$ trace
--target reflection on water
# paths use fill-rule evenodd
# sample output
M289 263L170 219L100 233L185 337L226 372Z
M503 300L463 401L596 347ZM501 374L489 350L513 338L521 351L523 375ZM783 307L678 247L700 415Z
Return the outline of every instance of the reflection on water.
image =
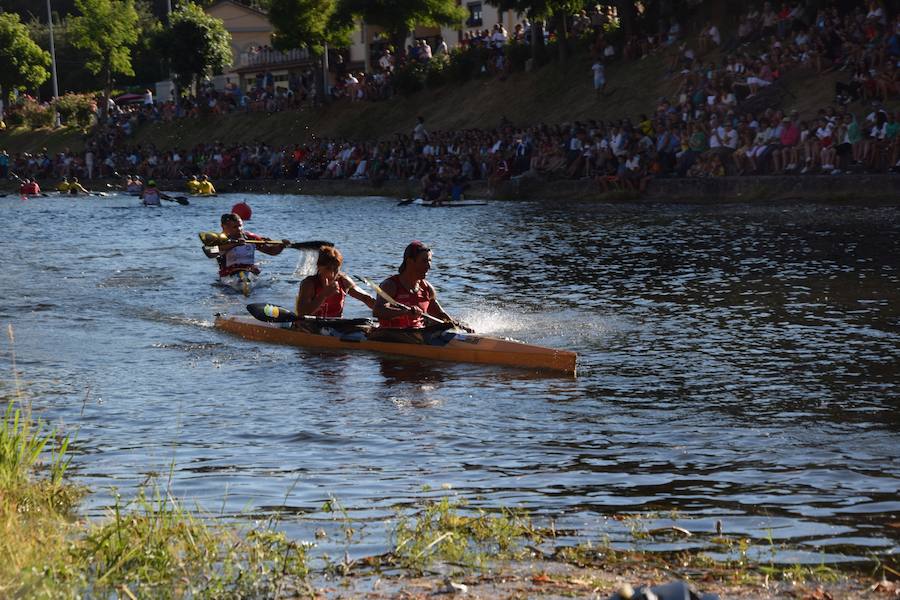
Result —
M289 532L305 537L329 518L318 510L329 496L377 529L394 509L447 487L481 507L520 506L590 539L634 542L627 524L607 517L620 512L659 515L678 510L681 525L703 535L722 521L728 534L753 538L765 553L770 539L787 544L782 560L836 561L897 550L900 479L900 209L893 207L734 205L719 207L511 203L437 213L383 199L259 196L240 197L254 207L250 231L294 240L331 239L342 249L347 273L381 279L394 272L408 240L423 239L435 249L433 280L445 308L483 333L578 351L579 379L537 377L526 371L354 353L291 348L243 341L212 328L214 313L244 313L245 298L215 285L215 265L201 253L196 232L213 229L236 197L213 198L146 211L122 196L73 202L0 200L16 238L0 240L8 265L1 319L15 327L18 372L40 415L78 434L75 474L95 491L86 507L93 514L110 501L112 487L128 494L151 473L172 473L174 492L227 515L286 513ZM288 250L262 264L268 285L249 298L291 307L300 277L310 270L309 253ZM663 550L685 543L661 538L647 544ZM349 317L363 316L363 305L348 301ZM11 374L11 353L5 349L0 367ZM46 244L47 224L54 223L54 244Z

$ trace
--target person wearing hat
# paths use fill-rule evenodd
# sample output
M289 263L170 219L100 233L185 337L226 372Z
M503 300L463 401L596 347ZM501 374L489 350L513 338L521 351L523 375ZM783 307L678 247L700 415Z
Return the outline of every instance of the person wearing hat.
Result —
M433 255L431 249L419 240L411 242L405 249L402 262L398 270L398 274L390 276L381 283L381 290L394 301L390 302L379 294L373 309L374 316L379 319L379 327L368 337L373 340L411 343L425 343L430 336L452 327L459 327L471 333L472 330L461 325L447 314L437 300L435 290L425 278L431 267Z
M155 180L149 180L141 193L142 203L146 206L159 206L161 203L161 192L157 189Z

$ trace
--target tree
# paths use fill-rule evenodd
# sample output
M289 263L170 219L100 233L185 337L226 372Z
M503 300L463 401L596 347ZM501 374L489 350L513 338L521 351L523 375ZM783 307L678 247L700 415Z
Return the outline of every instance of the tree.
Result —
M173 13L168 29L164 36L166 52L171 70L179 86L187 87L207 76L218 73L232 63L231 40L230 33L225 29L223 21L207 14L198 5L188 2Z
M273 43L278 49L307 48L314 54L321 54L325 44L344 45L349 43L349 35L352 24L344 15L338 12L339 0L271 0L269 18L274 28Z
M488 2L502 10L512 10L526 15L532 23L533 36L539 33L538 23L550 21L555 21L560 60L566 60L568 48L567 33L567 17L584 6L584 2L577 0L488 0ZM532 39L532 57L536 58L536 53L542 40Z
M398 53L405 52L405 41L409 34L417 26L461 26L468 12L457 4L457 0L340 0L337 11L338 16L349 15L361 19L367 23L384 27Z
M37 87L49 78L50 55L39 47L29 36L27 27L20 22L18 15L5 13L0 13L0 102L4 99L3 94L8 94L11 90L16 88Z
M138 40L138 15L132 0L76 0L76 6L81 15L72 19L69 26L69 33L74 47L85 50L89 56L85 65L93 75L102 74L104 77L104 100L102 104L102 114L106 114L112 87L112 74L134 75L131 63L131 48Z

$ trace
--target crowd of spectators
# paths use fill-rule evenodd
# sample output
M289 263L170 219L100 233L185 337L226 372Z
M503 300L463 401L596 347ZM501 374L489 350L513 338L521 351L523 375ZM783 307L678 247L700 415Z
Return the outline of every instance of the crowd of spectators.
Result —
M837 174L862 171L900 170L900 114L884 104L900 96L900 14L890 18L876 0L844 13L832 8L812 10L800 2L785 3L777 12L769 2L740 16L736 36L728 39L710 22L688 43L676 21L660 27L660 34L625 41L625 54L634 59L663 49L669 58L666 64L675 95L659 99L652 114L612 121L587 120L551 125L516 126L507 122L496 128L428 132L421 117L411 133L380 141L318 138L302 144L275 148L264 143L226 144L212 142L174 151L130 144L130 133L143 122L191 116L202 105L235 104L234 94L207 89L188 105L171 102L143 103L113 114L95 133L84 154L12 155L9 167L24 176L49 177L77 176L85 180L126 172L157 179L203 174L215 178L365 179L374 182L402 179L423 181L423 189L446 190L474 180L486 180L493 186L510 178L579 179L594 183L601 189L625 188L643 190L650 178L774 174ZM779 83L786 72L802 66L821 72L841 71L833 102L809 115L779 108L784 91ZM380 95L397 63L388 49L377 63L383 77L350 74L343 93L357 101ZM467 39L466 43L500 48L512 37L499 25ZM595 58L610 57L592 14L583 13L576 22L599 41L591 46ZM429 44L418 44L420 49L408 48L403 60L435 60ZM512 34L513 39L528 39L527 23ZM263 76L257 89L270 90L273 84Z

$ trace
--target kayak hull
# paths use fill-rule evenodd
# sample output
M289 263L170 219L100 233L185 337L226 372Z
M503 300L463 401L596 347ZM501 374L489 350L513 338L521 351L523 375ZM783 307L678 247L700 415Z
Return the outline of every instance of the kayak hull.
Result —
M381 353L444 361L500 365L545 371L551 371L575 377L577 356L574 352L543 347L510 340L465 333L454 333L446 344L437 346L433 345L376 341L368 340L361 336L348 336L340 337L310 333L292 328L290 323L267 323L245 316L218 315L215 321L215 327L245 339L292 346L327 349L362 350Z
M252 291L256 286L259 276L251 271L240 271L229 275L219 277L219 283L224 286L242 294L246 297L249 296Z
M417 198L410 203L417 206L436 207L463 207L486 206L488 202L476 200L458 200L454 201L448 200L441 203L436 203L432 201L428 201L421 198Z

